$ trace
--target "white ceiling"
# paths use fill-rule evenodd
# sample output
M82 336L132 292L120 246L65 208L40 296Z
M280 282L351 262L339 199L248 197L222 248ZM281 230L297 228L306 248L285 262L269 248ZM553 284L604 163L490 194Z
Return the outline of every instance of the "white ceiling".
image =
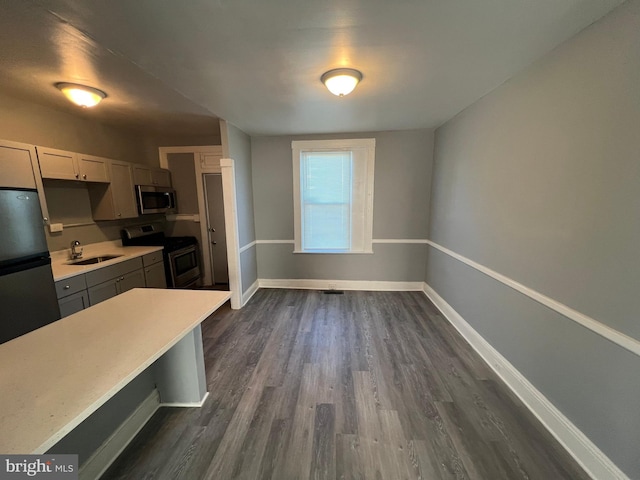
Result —
M217 128L217 117L224 118L252 135L411 129L438 126L619 4L620 0L133 0L19 0L0 3L0 89L63 109L73 109L53 86L56 81L75 81L103 89L110 95L98 108L81 113L114 124L181 134L206 134ZM343 98L333 97L318 80L325 70L346 66L360 69L365 77L353 94Z

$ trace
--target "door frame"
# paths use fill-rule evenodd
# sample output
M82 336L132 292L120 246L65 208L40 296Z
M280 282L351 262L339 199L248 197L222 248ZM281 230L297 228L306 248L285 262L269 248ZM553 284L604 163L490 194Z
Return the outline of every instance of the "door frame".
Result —
M223 158L222 146L193 146L159 147L159 159L161 168L168 168L168 154L175 153L189 153L193 154L196 178L196 190L198 198L198 214L190 215L167 215L167 220L193 221L199 223L202 241L207 241L208 237L206 217L206 205L204 193L203 173L221 173L227 247L227 257L229 277L229 287L231 291L231 309L240 309L242 305L241 296L242 296L238 225L237 214L237 202L235 184L235 168L233 159ZM210 249L202 247L203 262L203 275L205 284L211 283L212 274Z

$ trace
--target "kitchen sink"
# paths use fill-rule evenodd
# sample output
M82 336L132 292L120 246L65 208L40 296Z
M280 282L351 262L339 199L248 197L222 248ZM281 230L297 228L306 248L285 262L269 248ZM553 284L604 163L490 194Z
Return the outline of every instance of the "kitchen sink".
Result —
M70 261L66 263L69 265L77 265L81 266L94 264L110 260L121 257L123 255L106 255L102 256L91 257L85 259Z

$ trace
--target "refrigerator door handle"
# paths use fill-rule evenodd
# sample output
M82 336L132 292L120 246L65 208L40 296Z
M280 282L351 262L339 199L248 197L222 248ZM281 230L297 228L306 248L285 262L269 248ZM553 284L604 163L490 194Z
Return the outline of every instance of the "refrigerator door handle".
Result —
M51 265L51 260L47 251L42 253L24 258L14 260L10 262L0 262L0 276L2 276L27 270L47 265Z

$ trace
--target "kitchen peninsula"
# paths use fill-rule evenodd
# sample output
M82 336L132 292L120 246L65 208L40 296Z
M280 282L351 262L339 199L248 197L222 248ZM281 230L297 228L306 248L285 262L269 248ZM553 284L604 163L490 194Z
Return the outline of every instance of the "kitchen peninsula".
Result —
M13 340L0 346L0 387L4 393L0 396L0 453L44 453L99 408L138 375L151 366L155 368L156 382L162 402L199 406L207 395L200 324L230 298L231 292L213 291L147 289L136 288Z

